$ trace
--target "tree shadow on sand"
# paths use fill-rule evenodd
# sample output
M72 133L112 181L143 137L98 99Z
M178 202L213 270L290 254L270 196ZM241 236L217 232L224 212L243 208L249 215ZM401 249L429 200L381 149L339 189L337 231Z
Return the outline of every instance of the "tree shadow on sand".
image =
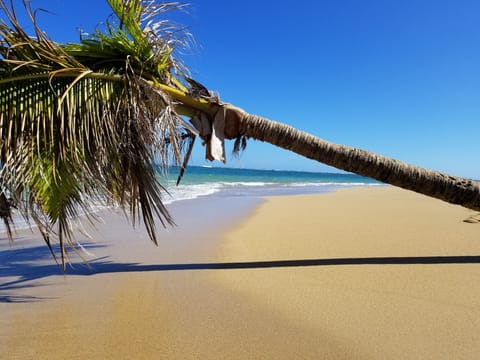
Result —
M200 263L156 264L124 263L111 261L104 257L93 260L87 265L80 262L72 264L67 270L67 276L88 276L106 273L115 273L173 271L250 269L281 268L331 266L354 265L420 265L475 264L480 263L480 256L419 256L415 257L374 257L352 258L308 259L260 261ZM63 274L61 267L52 260L49 250L44 245L22 249L8 249L0 252L0 302L25 302L45 300L34 296L23 296L15 294L16 290L42 286L41 282L35 281ZM100 246L91 244L90 248Z
M4 302L27 302L40 300L44 299L39 297L26 295L19 295L24 289L33 288L45 285L45 284L36 280L46 279L52 276L62 276L63 272L61 266L55 262L47 246L43 245L31 246L24 248L17 248L3 249L0 252L0 303ZM67 269L67 274L75 275L77 271L84 267L91 272L95 271L85 264L76 262L70 265ZM57 244L52 246L54 252L58 253L59 249ZM85 274L85 269L78 274ZM93 245L93 247L99 247L99 245Z

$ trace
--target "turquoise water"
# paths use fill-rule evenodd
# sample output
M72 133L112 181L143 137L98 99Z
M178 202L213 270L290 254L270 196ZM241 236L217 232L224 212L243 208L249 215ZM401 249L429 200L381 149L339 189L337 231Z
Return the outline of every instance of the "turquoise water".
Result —
M166 196L164 200L168 203L181 200L192 199L202 196L261 196L320 193L334 190L341 187L372 186L377 186L382 184L371 179L352 174L322 173L275 170L260 170L219 167L211 167L189 166L186 171L179 186L175 185L178 173L178 168L170 168L167 176L159 174L159 180L167 189L170 195Z
M382 184L374 180L351 174L320 173L293 171L241 169L222 167L211 167L189 166L186 171L179 186L175 185L178 174L178 168L170 168L167 175L159 173L158 178L160 182L169 192L162 197L165 204L170 204L178 201L195 199L201 197L215 196L226 197L256 197L280 195L311 194L328 192L342 187L377 186ZM17 214L13 214L14 222L17 228L27 227L25 220ZM0 233L5 231L4 225L0 222ZM103 206L98 206L98 210L102 210Z

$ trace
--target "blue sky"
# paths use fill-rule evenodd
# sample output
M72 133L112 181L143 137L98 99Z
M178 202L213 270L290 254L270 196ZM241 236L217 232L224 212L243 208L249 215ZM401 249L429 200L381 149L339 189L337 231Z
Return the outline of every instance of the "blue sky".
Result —
M299 2L192 0L186 14L175 15L195 37L198 46L184 57L194 78L219 93L223 101L232 103L252 113L286 123L332 142L358 147L418 165L456 175L480 179L480 22L480 0L311 0ZM62 0L32 0L33 7L45 7L55 13L40 15L40 24L55 41L74 41L78 39L78 28L90 31L109 14L108 6L101 0L66 1ZM230 157L228 166L252 168L328 171L336 170L265 144L250 140L246 151L238 160ZM193 164L206 165L202 148L198 146L194 153Z

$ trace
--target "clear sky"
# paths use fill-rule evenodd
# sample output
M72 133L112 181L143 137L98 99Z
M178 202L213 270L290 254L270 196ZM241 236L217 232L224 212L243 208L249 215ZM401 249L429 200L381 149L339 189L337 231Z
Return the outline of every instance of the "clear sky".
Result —
M480 0L354 0L256 1L192 0L186 14L173 16L185 25L194 36L198 46L184 58L195 79L219 93L223 101L232 103L252 113L286 123L330 141L362 148L414 164L460 176L480 178ZM44 7L54 13L40 15L40 24L55 41L74 41L78 39L78 28L90 31L109 14L108 6L101 0L66 1L62 0L32 0L33 7ZM238 160L230 157L228 165L236 167L320 171L336 170L276 148L271 145L250 141L246 151ZM204 165L203 149L198 145L193 157L193 164Z

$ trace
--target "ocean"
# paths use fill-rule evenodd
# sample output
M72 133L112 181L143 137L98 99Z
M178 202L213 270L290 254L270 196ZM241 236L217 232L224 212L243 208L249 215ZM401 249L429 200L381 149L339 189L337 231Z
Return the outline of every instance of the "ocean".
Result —
M203 197L254 197L309 194L323 193L333 191L339 188L365 186L378 186L382 184L375 180L352 174L306 172L298 171L270 170L243 169L223 167L189 166L186 170L180 184L176 185L179 169L175 167L169 168L167 172L163 173L158 169L158 179L167 191L163 195L163 202L168 205L176 202L195 199ZM20 215L14 213L13 219L17 230L29 226ZM0 233L5 232L4 224L0 221ZM97 206L98 211L102 210L104 206Z
M189 166L186 170L180 184L176 187L176 182L178 174L178 168L170 168L167 175L159 175L159 180L169 193L163 198L166 204L178 201L193 199L205 196L228 196L232 197L247 196L255 197L321 193L332 191L338 188L364 186L377 186L382 184L375 180L353 174L339 173L324 173L295 171L273 170L244 169L223 167Z

